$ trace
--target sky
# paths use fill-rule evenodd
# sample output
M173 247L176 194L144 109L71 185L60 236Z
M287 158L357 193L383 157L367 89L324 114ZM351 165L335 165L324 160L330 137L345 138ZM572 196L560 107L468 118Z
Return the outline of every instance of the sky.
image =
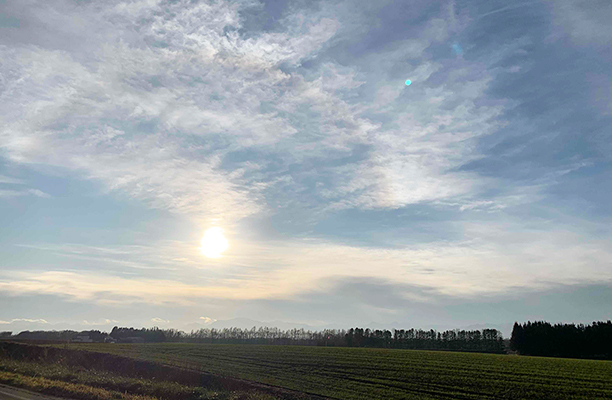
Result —
M270 323L344 328L371 325L405 328L501 327L505 334L514 321L588 322L612 318L612 33L612 3L606 0L507 1L183 0L0 0L0 330L49 329L111 329L113 325L190 329L245 319ZM215 258L201 248L201 239L209 228L223 235L229 247Z

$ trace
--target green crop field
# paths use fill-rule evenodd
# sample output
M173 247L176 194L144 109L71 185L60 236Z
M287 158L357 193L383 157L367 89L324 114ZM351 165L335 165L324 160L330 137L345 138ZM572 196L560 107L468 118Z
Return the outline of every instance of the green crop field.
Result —
M115 354L205 371L245 379L339 399L436 399L440 398L481 399L612 399L612 362L606 361L563 359L468 353L356 348L338 348L287 346L181 344L72 344L67 347Z

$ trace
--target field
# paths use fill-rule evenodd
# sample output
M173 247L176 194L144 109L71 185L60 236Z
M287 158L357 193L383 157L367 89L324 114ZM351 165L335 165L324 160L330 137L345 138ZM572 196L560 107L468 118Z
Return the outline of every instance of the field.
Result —
M31 390L36 392L73 399L90 400L205 400L272 400L277 397L268 394L251 391L199 387L156 379L146 379L127 376L123 374L91 369L86 369L55 363L36 362L10 359L0 357L0 383Z
M469 353L441 352L406 350L285 346L181 344L70 344L70 348L109 353L259 382L339 399L437 399L446 398L471 399L612 399L612 361L562 359Z

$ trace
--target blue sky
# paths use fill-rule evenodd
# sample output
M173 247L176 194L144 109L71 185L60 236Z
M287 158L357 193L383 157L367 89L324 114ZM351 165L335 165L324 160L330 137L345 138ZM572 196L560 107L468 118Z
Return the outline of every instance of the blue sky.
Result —
M610 318L612 271L612 210L610 206L612 155L612 4L608 1L439 1L75 1L4 1L0 3L0 330L127 326L188 327L237 318L343 327L376 323L409 327L458 327L479 324L504 325L528 319L584 322ZM206 258L199 247L204 232L213 226L222 228L230 246L220 258Z

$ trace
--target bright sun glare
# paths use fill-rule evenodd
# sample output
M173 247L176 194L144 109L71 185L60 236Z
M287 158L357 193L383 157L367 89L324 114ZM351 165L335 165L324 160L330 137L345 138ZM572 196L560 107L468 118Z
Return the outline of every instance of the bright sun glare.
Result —
M227 239L223 236L223 229L218 227L214 227L205 231L204 235L201 241L201 251L206 257L211 258L217 258L221 257L221 255L229 246Z

